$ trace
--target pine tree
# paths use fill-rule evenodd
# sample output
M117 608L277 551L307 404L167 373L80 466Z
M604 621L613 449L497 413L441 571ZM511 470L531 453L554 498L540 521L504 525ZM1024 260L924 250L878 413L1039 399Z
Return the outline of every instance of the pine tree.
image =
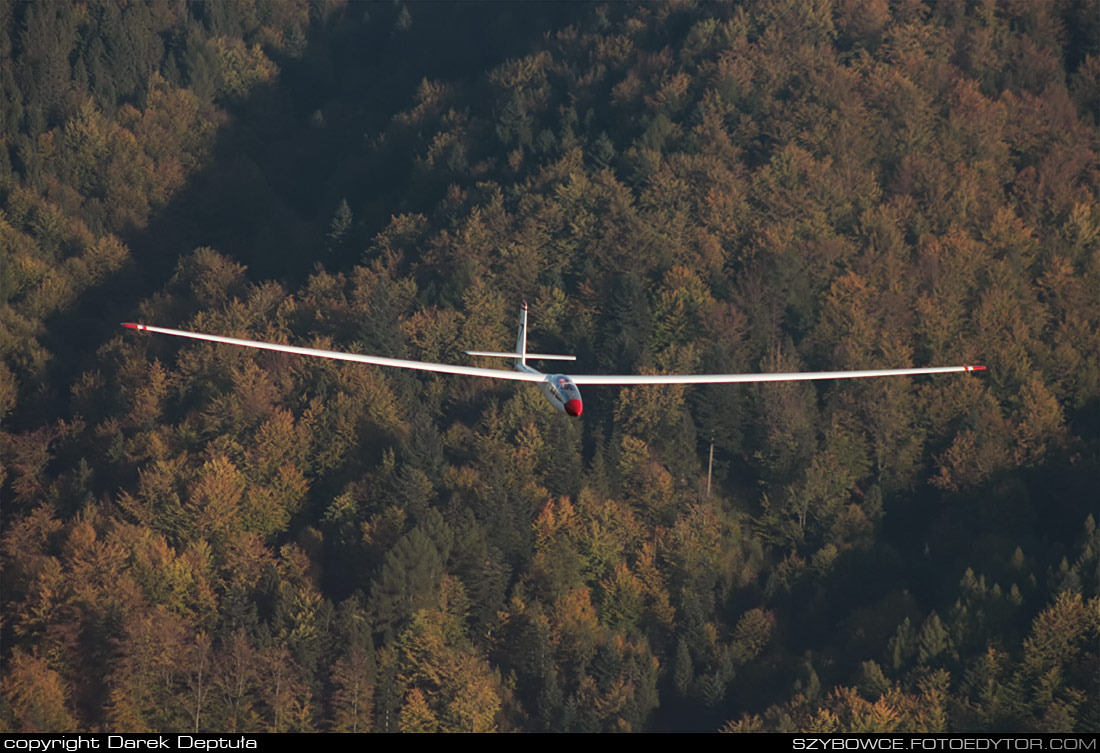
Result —
M694 679L694 672L690 653L686 642L682 636L678 641L673 668L673 685L680 695L686 697Z
M439 552L429 536L419 528L415 528L399 540L386 557L382 568L381 577L372 584L369 608L374 620L375 631L390 636L419 608L428 606L436 601L443 565Z
M873 661L863 661L860 666L860 677L858 685L863 697L872 702L877 700L890 689L890 684L879 665Z
M923 665L928 665L950 650L950 639L944 626L937 614L933 612L924 622L917 636L917 659Z
M346 199L341 199L330 223L329 230L326 236L328 253L335 253L343 249L353 222L353 215Z

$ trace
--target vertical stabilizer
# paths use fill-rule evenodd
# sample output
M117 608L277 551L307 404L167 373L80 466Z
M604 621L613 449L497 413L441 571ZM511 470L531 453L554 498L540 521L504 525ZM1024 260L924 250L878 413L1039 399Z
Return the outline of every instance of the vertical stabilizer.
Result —
M526 335L528 306L526 300L521 305L520 319L517 337L516 349L515 352L519 354L519 364L526 367Z

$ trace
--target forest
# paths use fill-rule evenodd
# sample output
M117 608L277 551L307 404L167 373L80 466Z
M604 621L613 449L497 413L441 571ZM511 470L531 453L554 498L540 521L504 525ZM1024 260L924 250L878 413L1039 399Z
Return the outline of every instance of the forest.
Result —
M0 732L854 731L1100 732L1100 296L1100 17L1095 0L809 0L626 3L350 2L343 0L66 0L0 4ZM530 301L530 349L576 355L578 373L762 372L986 364L985 373L823 383L586 388L582 420L556 413L535 387L310 359L122 330L123 321L366 354L488 366L463 350L510 350L521 300Z

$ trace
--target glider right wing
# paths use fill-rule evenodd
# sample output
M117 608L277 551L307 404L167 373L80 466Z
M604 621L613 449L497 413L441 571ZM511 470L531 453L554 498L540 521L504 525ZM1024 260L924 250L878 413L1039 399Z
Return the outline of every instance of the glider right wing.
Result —
M316 357L406 369L526 382L543 382L545 375L514 371L434 363L340 352L278 344L185 331L134 323L124 323L123 326L131 329L244 347Z

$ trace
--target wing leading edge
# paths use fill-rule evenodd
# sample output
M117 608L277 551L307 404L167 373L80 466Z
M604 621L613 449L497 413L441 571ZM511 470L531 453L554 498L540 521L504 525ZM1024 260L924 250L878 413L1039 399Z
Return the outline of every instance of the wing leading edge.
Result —
M514 371L433 363L356 354L270 343L186 331L125 322L122 326L137 330L258 349L345 361L416 370L528 382L540 382L545 379L544 375Z

